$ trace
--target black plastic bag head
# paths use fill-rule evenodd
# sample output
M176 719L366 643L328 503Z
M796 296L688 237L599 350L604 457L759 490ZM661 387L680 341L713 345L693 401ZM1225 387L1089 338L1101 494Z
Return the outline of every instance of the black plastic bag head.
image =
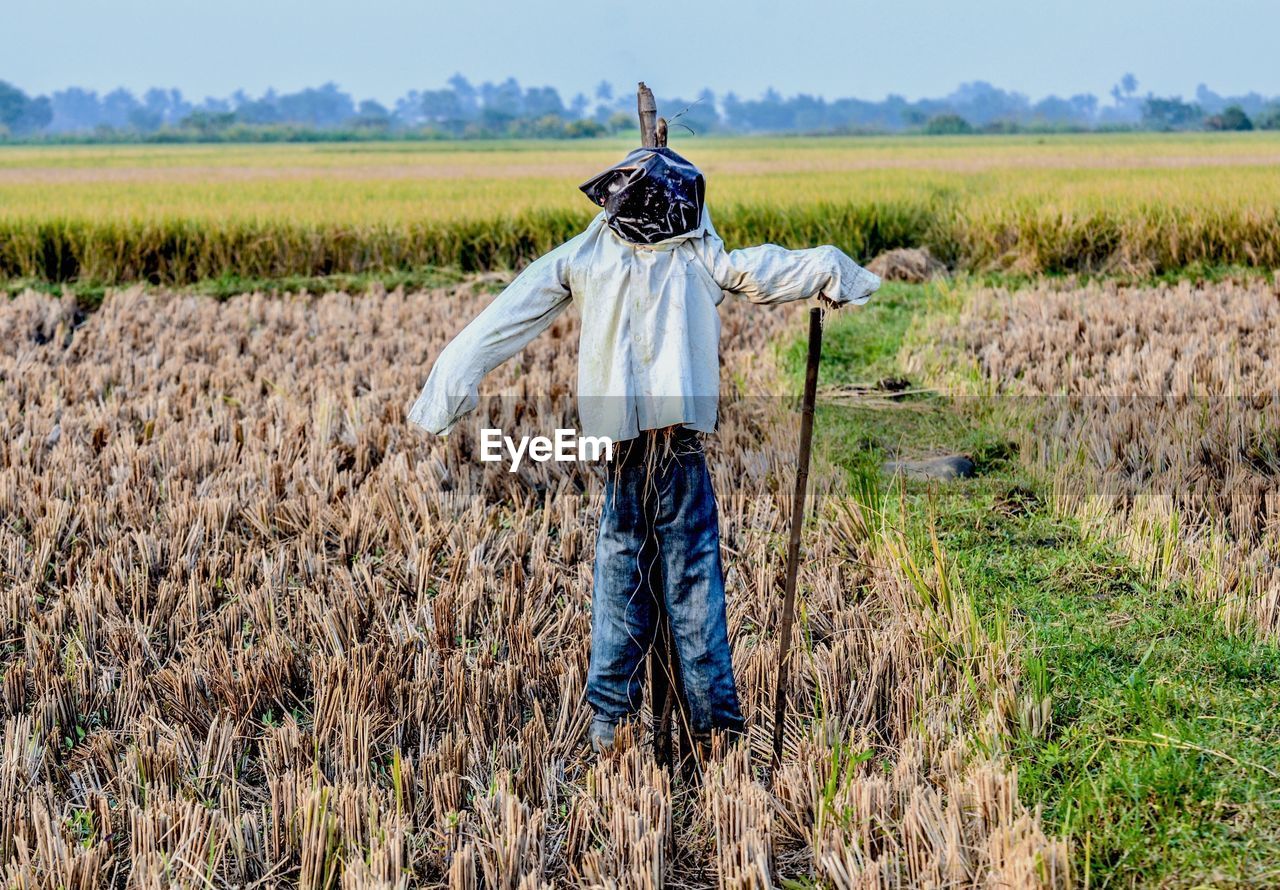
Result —
M633 243L650 244L693 231L701 223L705 186L704 178L694 165L668 147L635 149L623 161L584 183L580 188L594 202L605 209L608 225L622 238Z

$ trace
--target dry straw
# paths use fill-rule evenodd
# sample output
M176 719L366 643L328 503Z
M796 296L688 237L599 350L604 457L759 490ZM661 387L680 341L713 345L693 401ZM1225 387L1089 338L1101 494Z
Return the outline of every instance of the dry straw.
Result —
M942 335L976 359L982 378L1020 412L1031 411L1038 419L1021 442L1025 458L1053 480L1059 506L1087 520L1087 528L1119 538L1153 579L1181 580L1207 603L1217 606L1223 620L1233 631L1248 623L1270 637L1280 634L1280 377L1275 334L1280 325L1280 285L1257 279L1250 282L1129 288L1107 283L1082 288L1044 283L1018 292L980 291L970 296L960 325Z
M655 768L646 745L632 744L596 763L588 755L583 687L588 655L591 550L601 485L592 468L534 463L514 475L475 460L474 424L441 442L408 427L403 412L440 347L488 297L462 291L213 300L132 290L109 295L101 311L83 319L72 302L26 292L0 308L0 636L3 640L3 741L0 747L0 868L11 887L541 887L764 887L786 877L812 877L831 887L1066 886L1066 850L1020 802L1001 740L1036 708L1017 687L1007 640L985 634L941 555L915 556L874 505L848 501L829 469L815 474L816 512L800 580L802 626L786 755L771 780L762 773L769 719L794 419L778 392L769 340L801 325L798 311L725 306L725 415L710 452L722 513L731 634L752 743L709 765L703 785L692 789ZM490 380L480 422L518 432L570 425L576 322L566 317Z

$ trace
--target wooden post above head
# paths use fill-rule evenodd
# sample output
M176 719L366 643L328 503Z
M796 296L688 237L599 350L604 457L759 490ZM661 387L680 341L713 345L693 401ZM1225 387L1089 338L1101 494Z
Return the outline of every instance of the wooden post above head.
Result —
M652 92L643 82L639 82L637 93L637 105L641 135L641 146L647 148L659 147L656 103Z

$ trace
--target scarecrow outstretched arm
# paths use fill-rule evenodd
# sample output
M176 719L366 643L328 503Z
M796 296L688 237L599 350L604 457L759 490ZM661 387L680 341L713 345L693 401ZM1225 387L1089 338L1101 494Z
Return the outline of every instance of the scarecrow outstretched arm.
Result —
M828 245L808 249L790 250L771 244L726 252L718 235L703 240L704 261L722 290L740 294L756 304L774 304L821 296L837 304L864 304L881 283L879 277L860 266L838 248Z
M475 408L479 401L478 388L483 377L522 349L549 326L571 301L568 279L568 258L573 240L540 258L529 266L445 347L438 358L421 392L409 411L408 419L431 433L444 436L460 418Z

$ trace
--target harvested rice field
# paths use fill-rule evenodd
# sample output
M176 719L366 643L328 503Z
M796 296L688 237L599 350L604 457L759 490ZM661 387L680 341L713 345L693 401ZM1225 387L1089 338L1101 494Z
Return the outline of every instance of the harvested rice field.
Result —
M442 441L410 429L403 415L435 353L489 296L466 284L448 291L211 298L135 289L109 293L100 310L84 317L73 299L26 292L0 305L0 518L4 714L0 766L0 864L10 887L760 887L781 885L847 887L1067 887L1073 880L1071 849L1020 796L1006 741L1014 731L1043 733L1044 704L1023 686L1011 636L982 620L939 549L919 546L879 503L847 497L844 474L824 463L812 483L816 498L801 574L803 640L792 665L795 687L782 767L769 776L766 755L795 422L789 378L770 344L802 328L802 306L773 311L731 302L724 307L724 406L709 455L720 503L735 662L750 742L707 761L699 784L659 770L641 739L595 761L586 745L590 564L601 480L587 464L531 464L516 474L474 460L475 428L535 426L517 406L542 399L536 426L573 426L566 385L575 371L575 319L566 317L489 379L479 419Z
M586 744L591 560L602 478L590 464L527 463L516 473L475 460L482 426L532 433L573 424L576 321L570 314L487 380L478 416L441 441L410 428L403 415L437 352L503 281L488 275L428 291L206 297L141 287L114 291L90 314L74 298L26 291L0 306L0 374L5 394L0 469L3 739L0 748L0 866L12 887L871 887L1272 886L1280 847L1276 537L1280 389L1273 352L1280 291L1271 279L1136 286L1049 280L1010 290L954 281L888 286L865 308L829 320L814 498L801 571L801 637L781 768L767 770L781 581L795 446L795 349L804 309L725 302L722 424L708 451L720 503L732 644L749 741L706 760L697 783L657 768L643 732L597 761ZM875 461L942 450L972 453L979 477L945 484L874 480Z
M1277 553L1280 527L1280 390L1275 331L1280 315L1280 282L1272 273L1226 281L1132 286L1109 282L1045 281L1020 288L944 287L936 310L897 357L906 370L950 393L957 413L991 433L1007 463L985 484L931 500L929 510L943 546L964 566L962 578L979 610L1008 621L1027 693L1045 703L1045 729L1037 736L1015 732L1008 749L1026 803L1040 806L1045 831L1069 838L1077 881L1097 887L1270 887L1280 880L1280 668Z
M1280 636L1280 336L1280 282L1255 279L1240 283L1131 287L1100 283L1081 288L1048 283L1015 292L981 291L970 298L960 323L941 336L977 361L981 381L995 386L1000 398L1030 418L1021 441L1023 457L1052 479L1060 505L1089 523L1121 537L1152 575L1185 580L1193 594L1214 605L1227 629L1238 630L1246 623L1267 637Z

